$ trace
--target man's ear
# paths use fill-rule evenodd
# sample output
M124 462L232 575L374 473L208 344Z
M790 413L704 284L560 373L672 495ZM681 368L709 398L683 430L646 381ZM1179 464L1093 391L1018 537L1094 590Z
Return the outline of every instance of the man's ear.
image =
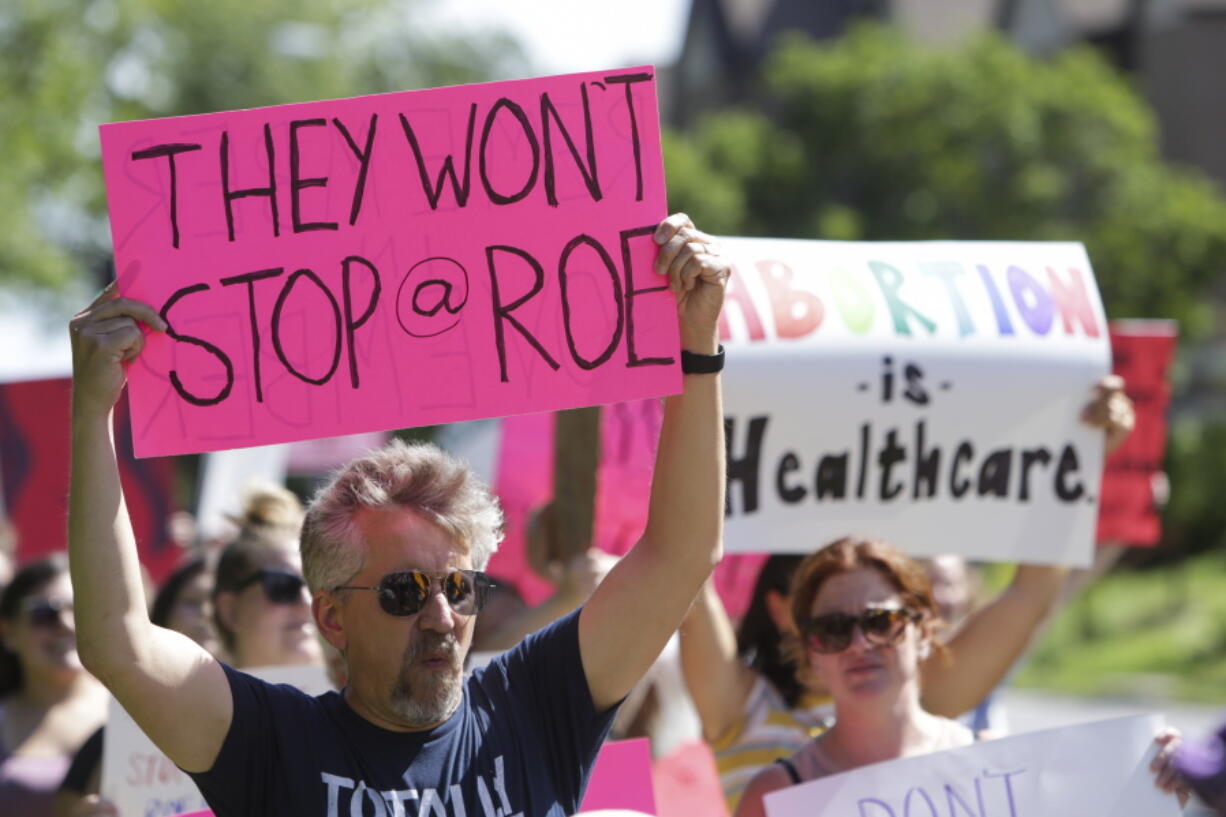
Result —
M343 653L347 648L347 637L344 630L344 610L339 600L334 593L325 590L321 590L316 592L312 600L312 613L318 630L325 640L333 647Z

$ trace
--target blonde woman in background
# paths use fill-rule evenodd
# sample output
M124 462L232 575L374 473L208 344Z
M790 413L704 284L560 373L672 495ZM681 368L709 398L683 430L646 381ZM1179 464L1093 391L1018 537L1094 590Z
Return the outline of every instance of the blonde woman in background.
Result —
M283 487L259 486L248 492L241 516L235 520L240 525L237 537L223 549L216 567L212 597L214 621L228 661L237 668L248 668L323 663L323 655L313 621L298 546L304 509L294 494Z

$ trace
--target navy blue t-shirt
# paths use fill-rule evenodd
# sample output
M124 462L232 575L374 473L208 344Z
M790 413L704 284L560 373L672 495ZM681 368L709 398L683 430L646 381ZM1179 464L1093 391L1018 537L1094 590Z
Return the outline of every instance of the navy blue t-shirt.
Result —
M210 771L191 775L217 817L563 817L577 812L593 763L617 709L596 713L581 663L577 611L536 633L468 678L460 707L447 721L430 731L402 733L385 730L359 717L335 691L314 698L288 685L273 685L227 667L235 714L219 755Z

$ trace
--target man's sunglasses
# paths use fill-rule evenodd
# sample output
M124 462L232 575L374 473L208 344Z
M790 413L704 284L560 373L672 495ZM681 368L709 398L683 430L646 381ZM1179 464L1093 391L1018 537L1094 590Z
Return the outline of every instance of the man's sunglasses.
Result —
M920 621L921 616L918 612L908 608L869 608L857 616L840 613L832 613L810 618L800 623L800 628L807 646L815 652L823 654L833 654L846 650L852 641L854 628L858 626L866 641L874 647L892 646L899 641L908 623Z
M436 585L454 612L461 615L472 615L478 613L484 606L493 583L485 573L475 570L430 571L416 570L398 571L385 575L377 586L337 586L332 590L372 590L377 592L381 608L390 615L400 617L411 616L421 611L429 601Z
M37 599L26 599L22 606L22 612L31 626L41 628L50 628L56 626L67 626L63 613L67 613L70 620L73 613L73 602L39 598Z
M305 586L305 580L299 575L290 571L274 569L263 569L254 573L238 583L235 587L235 592L242 591L254 583L259 582L267 599L270 603L287 605L297 603L303 599L302 591Z

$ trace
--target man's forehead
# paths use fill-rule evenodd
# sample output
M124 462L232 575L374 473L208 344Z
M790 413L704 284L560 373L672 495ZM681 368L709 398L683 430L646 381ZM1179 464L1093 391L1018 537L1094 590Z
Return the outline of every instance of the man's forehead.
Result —
M358 525L363 531L375 534L384 533L396 534L406 530L421 529L425 532L433 531L442 532L436 525L412 509L399 507L363 507L356 512L355 519Z
M407 508L364 508L357 513L355 519L367 553L367 561L396 562L398 567L432 569L438 564L438 568L467 566L470 558L469 548L432 521ZM399 564L418 560L422 564Z

